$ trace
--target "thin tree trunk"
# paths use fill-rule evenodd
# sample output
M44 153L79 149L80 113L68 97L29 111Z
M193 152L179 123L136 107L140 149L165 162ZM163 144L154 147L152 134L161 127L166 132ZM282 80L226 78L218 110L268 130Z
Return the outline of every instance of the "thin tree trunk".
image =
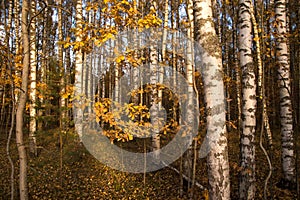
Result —
M75 85L74 83L75 91L75 97L78 98L83 98L84 91L83 90L83 56L81 48L79 48L75 53ZM76 42L80 42L82 39L81 35L82 29L82 0L77 0L76 9L76 26L77 30L76 37ZM79 107L76 108L75 118L76 122L75 123L75 127L78 134L80 138L80 142L83 135L83 110Z
M282 146L282 165L284 177L284 181L295 182L295 160L294 147L293 124L293 118L291 96L291 88L290 69L289 56L287 36L286 6L286 0L275 0L275 17L277 24L275 28L277 33L276 42L276 48L277 56L276 56L278 67L279 90L280 102L280 120L281 124Z
M61 95L60 100L60 110L61 114L60 117L60 127L63 132L64 129L64 121L63 123L65 116L65 98L62 97L65 92L65 72L63 64L63 46L60 44L59 43L57 47L58 49L58 63L60 71L60 91ZM58 39L59 41L63 41L63 34L62 15L62 0L59 0L58 3Z
M258 70L258 82L259 96L262 102L262 108L263 106L262 115L262 120L261 129L260 142L260 146L265 155L269 165L269 172L267 176L265 181L264 192L264 198L267 199L267 185L270 178L272 174L272 166L270 158L262 143L263 131L265 127L267 134L267 135L271 149L272 151L272 136L269 124L269 120L267 110L266 98L265 93L264 74L263 61L262 63L261 53L260 40L258 32L258 27L254 13L254 9L252 3L251 3L250 7L251 19L253 24L254 40L256 43L256 47L257 55L256 53L257 58Z
M49 9L50 8L46 7L44 12L43 21L44 19L43 24L42 43L42 49L41 51L42 55L41 59L40 76L40 82L43 84L47 84L47 76L46 74L47 70L48 54L48 50L47 46L48 42L48 38L47 34L49 33L48 16L49 18ZM40 105L41 105L38 113L39 117L41 117L45 114L47 109L45 103L46 105L47 98L43 95L45 92L46 91L42 90L42 95L40 99L39 97ZM46 124L41 121L38 124L38 128L41 128ZM46 5L48 5L48 0L45 0Z
M28 28L28 23L29 1L27 0L23 0L22 9L22 36L24 51L23 65L22 76L22 82L20 96L16 114L16 140L18 151L20 165L19 174L19 192L21 200L28 200L27 172L27 159L26 150L23 137L23 118L27 97L28 85L28 81L30 61L29 42Z
M251 0L239 0L239 17L240 21L239 26L239 43L240 61L240 65L242 72L242 85L243 101L242 114L244 117L242 120L242 132L240 140L241 144L241 165L242 169L241 172L239 189L240 199L255 199L255 193L256 189L255 182L256 182L255 175L255 137L256 119L255 115L256 111L256 88L254 67L252 55L252 36L251 34L252 28L250 12Z
M19 67L17 67L18 63L20 66L20 60L18 59L21 55L20 54L20 39L21 41L20 34L20 15L19 13L20 9L20 5L18 0L17 0L15 1L14 2L14 15L15 33L15 39L16 39L15 43L16 53L16 57L15 55L17 62L15 63L16 65L15 74L17 77L20 76L19 71ZM15 96L15 102L18 102L18 92L16 89L15 93L14 98Z
M30 105L29 110L30 116L29 137L29 145L30 153L36 156L37 156L36 134L36 123L37 125L36 118L36 80L37 65L36 46L36 16L35 18L36 12L36 4L35 0L31 0L31 9L30 15L31 19L30 30L30 92L29 97L30 95Z
M232 30L233 54L233 60L235 72L236 84L236 92L237 110L237 124L238 136L240 136L242 125L241 126L242 121L241 116L242 112L241 101L242 103L241 96L241 70L238 63L237 51L238 43L238 37L237 39L238 32L236 26L238 17L236 17L237 13L235 8L236 6L232 0L232 8L234 17L233 28L232 26L233 32Z
M6 154L8 158L10 166L10 180L11 200L15 199L14 198L15 193L14 174L14 163L11 156L10 147L11 139L13 134L15 122L15 109L16 105L15 98L15 84L12 73L12 61L11 63L12 58L12 54L8 53L7 56L8 61L7 65L10 71L9 77L11 82L11 97L12 101L11 110L11 114L10 116L6 116L7 118L7 126L9 123L9 119L11 119L10 127L7 139L6 148ZM12 49L10 50L9 40L10 40L12 20L13 14L13 0L9 1L9 13L7 29L6 39L8 50L13 51ZM0 99L2 96L2 91L3 93L3 102L1 110L1 114L0 123L2 122L2 117L4 113L5 101L5 91L4 87L0 86ZM18 34L17 37L19 36Z
M228 27L226 16L228 15L227 10L227 6L224 0L222 3L222 9L221 7L222 14L220 28L221 47L222 47L223 51L222 55L223 67L224 74L226 75L225 81L226 103L226 116L227 122L231 122L231 100L230 93L231 75L231 71L229 63L229 47L227 39L227 35L229 31L227 27ZM231 130L231 125L227 126L227 130L230 132Z
M267 111L267 106L264 86L264 70L261 54L260 40L258 32L258 26L256 22L256 19L254 15L255 12L254 11L252 3L250 8L251 10L251 19L253 24L254 40L256 42L258 71L258 82L259 96L262 101L263 113L263 120L264 124L261 125L265 127L267 133L266 134L268 138L269 145L272 146L273 144L273 142L272 135L269 123L269 119Z
M158 96L157 85L158 81L157 80L158 60L158 55L157 46L151 44L150 49L150 71L151 75L150 79L150 83L152 86L152 90L151 105L152 103L151 112L151 122L153 127L153 131L154 133L152 136L152 149L154 153L155 159L159 160L159 156L160 142L159 128L157 127L159 126L158 121ZM151 1L151 6L150 10L154 10L156 13L157 7L155 0Z
M188 121L183 123L191 124L196 123L197 120L194 119L198 116L194 116L194 111L193 109L195 108L193 100L194 86L194 76L193 78L194 72L193 66L194 64L194 58L193 60L194 53L193 49L194 27L193 3L193 1L191 0L187 0L187 13L189 24L189 26L187 30L187 36L188 38L186 50L187 51L186 70L186 76L188 84L187 99L186 118ZM187 177L191 178L193 173L193 161L192 156L193 152L192 147L192 143L188 148L184 155L183 164L183 172ZM189 131L186 137L189 137L185 140L187 141L193 141L192 134L196 134ZM192 186L190 182L188 182L188 186L187 188L189 192L192 187ZM190 198L192 197L192 193L189 193Z
M6 37L9 38L11 37L11 29L12 25L13 11L13 0L9 0L8 16L7 24ZM7 40L7 45L8 49L12 51L13 48L11 44L10 46L9 40Z
M161 48L162 60L163 66L161 66L159 67L158 72L158 79L160 83L162 83L164 79L164 68L162 67L167 63L166 50L167 34L168 30L169 14L168 7L169 9L169 0L165 0L164 8L163 13L164 11L163 29L162 44L162 50ZM158 91L158 109L160 113L162 110L163 96L163 91L164 90L160 89ZM159 120L160 127L163 127L164 125L165 124L161 124L165 121L161 118L157 119Z
M63 167L63 134L65 133L66 125L65 121L66 113L65 108L66 104L65 102L65 98L63 95L65 92L65 71L63 63L63 47L61 44L57 44L58 52L58 65L60 72L60 122L60 127L59 140L60 160L60 184L62 187ZM61 41L63 40L63 34L62 15L62 0L59 0L58 3L58 40Z

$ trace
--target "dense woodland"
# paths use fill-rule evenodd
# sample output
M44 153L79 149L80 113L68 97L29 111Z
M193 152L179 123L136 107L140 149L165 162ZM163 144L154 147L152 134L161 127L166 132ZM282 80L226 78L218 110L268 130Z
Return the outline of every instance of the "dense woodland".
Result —
M298 0L127 0L21 0L0 0L0 195L0 199L210 199L218 200L233 199L300 199L299 186L299 168L300 70L300 4ZM136 160L124 157L120 165L127 170L120 170L118 162L113 167L99 160L93 149L102 154L112 146L141 155ZM166 153L184 151L168 163L164 163L166 156L164 151L174 140L176 145ZM106 147L96 144L97 133L109 141ZM121 156L112 153L103 157L114 161ZM183 137L185 142L175 142Z

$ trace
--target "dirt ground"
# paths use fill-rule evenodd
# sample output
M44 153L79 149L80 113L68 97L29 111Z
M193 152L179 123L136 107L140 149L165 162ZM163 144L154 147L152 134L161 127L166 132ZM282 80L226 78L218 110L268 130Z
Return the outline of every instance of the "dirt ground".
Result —
M29 161L28 176L29 191L30 199L137 199L187 199L186 193L180 194L180 178L178 174L170 168L165 168L155 172L143 174L132 174L114 170L102 164L93 157L83 146L79 144L76 134L71 133L64 137L62 168L60 166L60 153L57 130L52 130L42 133L38 133L39 157L30 157ZM293 200L297 198L296 191L284 190L277 188L276 184L282 176L281 170L280 147L280 137L279 133L274 133L274 150L272 151L273 173L268 185L268 199L272 199ZM231 195L232 199L238 199L239 157L239 138L236 131L229 132L229 157L230 161ZM3 133L0 138L0 199L6 200L10 198L10 168L5 149L6 143L5 135ZM257 199L263 199L263 194L264 182L268 173L268 163L257 142L257 168L256 172L257 182ZM196 181L207 188L207 172L205 159L198 160ZM12 157L15 164L15 195L17 195L18 162L17 156L17 152L14 139L12 139L11 152ZM206 192L194 187L194 199L206 199ZM179 170L179 160L171 165ZM138 148L143 148L138 142L126 145L140 145Z

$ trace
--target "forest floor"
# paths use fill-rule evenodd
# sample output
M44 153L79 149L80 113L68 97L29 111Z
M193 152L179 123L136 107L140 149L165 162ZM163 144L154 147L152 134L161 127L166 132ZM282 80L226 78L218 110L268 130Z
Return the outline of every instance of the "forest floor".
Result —
M83 146L78 143L78 137L74 134L68 134L68 138L64 138L63 154L62 158L63 164L61 169L60 164L60 149L58 143L58 130L52 130L38 134L38 143L40 152L38 157L29 157L28 179L30 199L115 199L165 199L187 199L185 194L180 197L180 179L179 174L169 168L165 168L158 171L146 174L144 183L144 174L132 174L114 170L102 164L93 157ZM274 171L269 183L268 199L278 199L291 200L296 199L296 191L282 190L275 186L282 176L281 170L280 147L280 138L279 133L274 133L274 138L273 163ZM229 152L230 166L231 188L231 195L232 199L238 199L239 151L239 139L237 133L233 131L229 133ZM10 198L10 166L7 158L5 149L6 143L5 135L3 133L0 137L0 199L6 200ZM268 162L257 144L257 155L256 159L257 167L256 173L257 181L257 199L263 199L263 195L264 181L268 174ZM207 188L207 172L205 159L198 160L196 181ZM15 164L15 195L17 195L18 161L15 139L12 139L11 152L12 157ZM194 188L194 199L206 199L206 193L198 188ZM171 165L179 169L178 162L176 162Z

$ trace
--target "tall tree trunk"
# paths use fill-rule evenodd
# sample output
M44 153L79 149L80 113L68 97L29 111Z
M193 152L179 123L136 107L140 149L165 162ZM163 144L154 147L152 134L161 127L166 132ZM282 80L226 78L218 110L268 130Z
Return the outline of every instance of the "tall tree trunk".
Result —
M220 28L220 33L222 52L223 70L226 77L225 80L226 103L226 118L228 122L231 122L231 96L230 92L231 76L231 68L229 64L229 58L230 60L229 51L230 45L228 45L228 32L230 31L228 28L229 26L227 22L227 15L229 14L227 11L227 6L225 0L223 0L221 9L222 13ZM231 131L231 125L230 125L226 127L229 132Z
M164 68L162 67L167 63L166 52L166 47L168 26L169 18L169 10L168 12L169 4L169 0L165 0L164 8L163 13L164 11L163 29L162 44L161 50L162 60L163 66L161 66L159 67L158 72L158 78L160 83L163 82L164 78ZM160 89L158 91L158 109L160 113L162 110L163 96L163 91L164 90ZM158 119L160 123L160 127L162 127L165 125L161 123L165 122L164 121L162 118Z
M6 38L7 38L10 38L11 36L12 19L13 17L13 0L9 0L8 16L7 24L7 28L6 33L7 33ZM10 40L8 39L7 41L7 45L8 49L12 51L13 48L11 44L10 46Z
M194 86L194 66L193 68L194 62L194 58L193 60L194 54L193 48L194 34L194 24L193 5L193 1L191 0L187 0L187 17L188 15L189 26L187 30L187 37L188 37L186 49L187 53L186 68L186 76L188 84L187 99L186 111L187 111L186 115L186 119L189 121L183 123L191 124L196 123L197 116L195 116L193 108L195 108L193 100ZM188 148L184 155L183 166L183 172L187 177L192 178L193 170L192 147L192 143ZM193 141L192 135L196 133L189 132L186 137L189 137L185 140L187 141ZM192 187L191 183L189 182L187 187L189 192ZM192 193L188 194L191 198L192 194Z
M19 14L20 8L20 4L18 0L16 0L14 3L14 16L15 32L15 36L16 42L15 40L16 56L14 57L19 58L21 53L20 39L21 41L20 34L20 12ZM17 63L18 64L20 65L20 61L19 59L15 59L17 60L16 65L15 74L17 77L21 74L19 74L19 68L21 67L17 67ZM15 102L19 101L18 100L18 93L16 89L15 94Z
M159 157L160 141L158 118L158 96L157 85L158 81L157 80L158 60L158 55L157 46L155 45L151 45L150 48L150 71L151 75L150 79L150 83L152 86L151 109L150 108L151 114L151 121L153 128L152 132L153 130L154 134L152 136L152 149L154 153L155 159L159 160ZM150 10L157 12L157 5L155 0L151 0L151 6Z
M83 89L83 61L83 56L81 48L79 48L75 53L75 81L74 85L75 89L75 94L74 94L76 98L83 98L83 95L85 91ZM80 42L82 39L82 0L77 0L76 9L76 42ZM77 106L75 110L75 127L78 134L80 138L80 142L83 132L83 111L80 107L80 105Z
M36 123L37 125L36 118L36 74L37 67L36 44L36 2L35 0L31 0L30 19L31 17L30 32L30 95L29 93L30 99L30 105L29 110L30 116L29 137L29 145L30 153L36 156L37 155L36 138Z
M242 71L242 98L243 102L242 109L242 114L244 117L242 120L242 131L240 140L241 144L241 165L242 169L241 172L239 189L240 199L255 199L255 189L256 191L255 182L255 147L254 140L255 136L256 120L255 114L256 110L256 91L255 74L253 61L251 49L252 49L252 37L251 33L252 29L251 18L250 12L251 0L240 0L239 3L239 37L240 66Z
M30 61L29 43L28 26L29 0L23 0L22 9L22 36L24 52L23 64L22 77L22 82L21 89L18 106L17 105L16 120L16 142L18 150L19 160L20 164L19 177L19 192L21 200L28 200L27 172L27 159L26 150L23 138L23 118L27 97L28 85L28 81Z
M57 47L58 49L58 63L60 71L60 94L61 92L60 99L60 127L62 131L65 129L64 124L65 124L64 121L66 115L65 108L65 98L62 97L65 92L65 71L63 63L63 46L60 44L59 43ZM59 41L63 41L63 32L62 13L62 0L59 0L58 3L58 39Z
M233 18L234 20L232 24L232 42L233 48L232 46L233 52L233 62L235 71L236 85L236 92L237 112L237 125L238 135L240 136L242 126L241 124L242 120L241 116L242 112L241 105L242 100L241 99L241 71L239 67L238 61L237 50L238 44L238 40L237 35L238 37L238 32L236 26L238 20L237 13L237 9L235 9L236 5L233 0L232 2L232 6Z
M48 16L49 18L49 9L47 6L44 11L43 18L43 23L42 42L42 46L41 55L42 53L40 71L39 70L40 75L40 81L42 84L46 84L47 82L47 77L46 73L47 69L48 53L48 46L47 48L48 40L49 27L48 22L49 24ZM38 112L39 117L44 116L42 115L46 114L46 103L47 99L43 94L40 99L39 97L40 105L39 114ZM41 120L38 124L38 128L42 128L44 125L44 124ZM48 5L48 0L45 0L46 5ZM46 91L42 90L42 94Z
M65 92L65 71L63 63L63 47L61 44L57 44L58 52L58 65L60 72L60 105L59 103L60 111L60 125L59 140L60 160L60 184L62 187L63 167L63 134L65 133L66 129L66 124L65 120L66 116L66 110L65 108L66 104L66 100L64 96L63 95ZM62 41L63 39L63 33L62 12L62 0L59 0L58 3L58 41Z
M277 33L276 42L276 48L277 56L276 56L278 68L279 89L280 103L280 115L282 143L282 164L284 177L283 177L285 181L295 182L295 161L294 148L293 125L293 118L291 96L291 90L290 69L289 56L287 36L287 30L286 7L286 0L275 0L275 16L277 24L275 28Z
M229 173L228 150L227 143L225 107L224 85L222 75L222 66L221 51L215 29L214 30L213 23L211 1L209 0L194 0L194 4L196 31L197 41L204 51L201 57L201 63L195 63L198 65L202 66L202 73L205 92L205 96L206 108L208 109L207 116L207 145L200 148L200 158L206 155L205 149L210 146L211 148L207 158L209 186L209 197L213 200L226 200L230 199L230 186ZM212 135L218 134L218 139L214 142Z
M264 153L268 162L269 166L269 173L265 181L264 192L264 198L267 199L267 187L268 181L270 178L272 174L272 166L270 158L266 150L263 145L263 131L265 127L269 143L272 151L272 136L269 124L269 119L267 111L267 106L266 101L265 90L264 71L263 64L261 56L262 56L261 51L259 34L258 29L258 27L254 13L255 13L252 3L251 3L250 7L251 19L252 20L254 36L254 40L256 45L256 51L258 70L258 86L259 96L261 100L262 106L262 119L260 139L259 138L260 147Z

